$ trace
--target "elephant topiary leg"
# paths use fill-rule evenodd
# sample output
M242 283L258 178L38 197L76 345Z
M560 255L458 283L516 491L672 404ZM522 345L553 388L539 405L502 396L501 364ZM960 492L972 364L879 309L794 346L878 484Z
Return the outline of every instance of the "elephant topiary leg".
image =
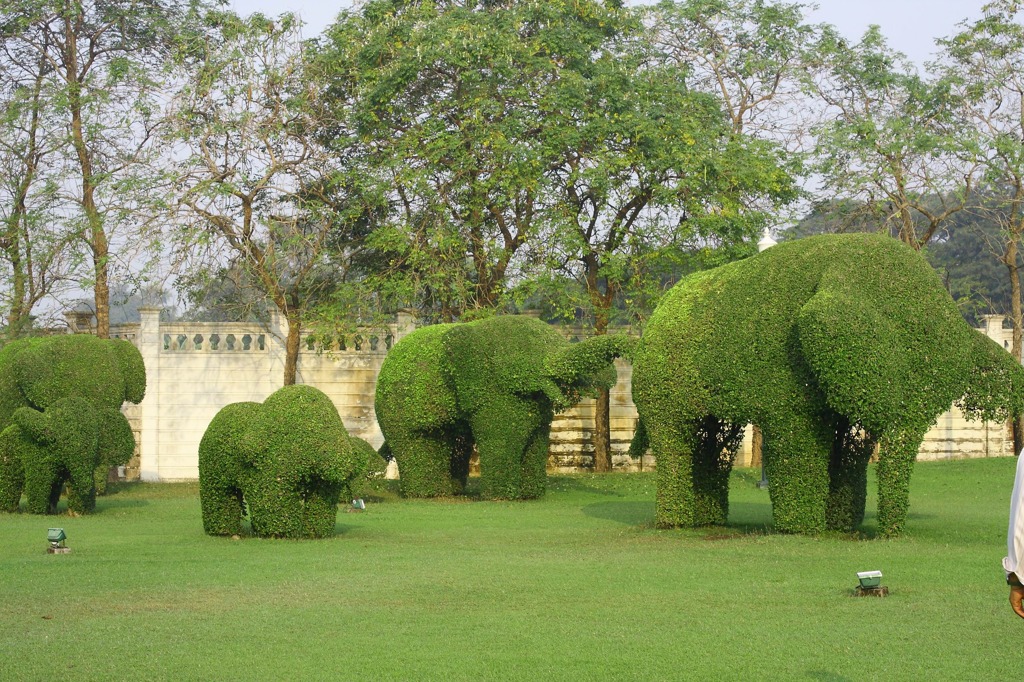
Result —
M81 514L94 512L96 501L95 474L95 458L87 458L83 460L76 460L69 463L67 470L69 483L68 490L68 508L69 512Z
M693 471L694 509L693 519L694 525L720 525L726 523L728 515L729 476L734 462L735 454L742 437L742 427L732 425L709 415L703 419L697 435L698 443L694 450Z
M56 514L58 501L63 488L65 477L57 464L47 457L43 448L36 444L26 441L22 447L22 460L25 464L25 491L27 512L35 514Z
M523 499L525 494L524 485L524 463L527 447L541 423L541 409L535 402L519 399L513 396L504 396L490 403L487 411L475 414L471 423L480 458L482 496L494 499Z
M304 497L303 502L302 537L311 538L318 538L329 537L335 534L335 530L341 486L320 481L308 488Z
M883 433L879 442L878 487L878 533L884 537L894 537L901 533L905 524L909 503L909 482L915 460L924 435L921 430L901 430Z
M461 461L465 460L465 476L468 476L468 458L466 441L442 432L411 432L389 442L398 464L401 495L409 497L438 497L451 496L463 492L466 478L457 479L454 475L462 475Z
M849 421L842 417L838 417L835 436L829 464L829 495L826 510L826 524L828 529L848 532L853 530L863 522L866 500L867 478L867 467L874 448L874 439L864 432L852 430Z
M20 429L16 426L10 426L0 433L0 511L10 513L17 512L25 483L22 462L19 449L22 441Z
M691 527L696 525L695 498L693 479L693 455L699 444L697 424L685 421L681 425L660 423L651 419L646 424L650 445L657 462L656 525L661 528Z
M265 479L256 484L260 487L249 486L245 487L245 498L248 508L253 534L260 537L275 537L298 538L302 537L306 516L301 493L285 481L267 483Z
M546 491L546 469L549 451L550 422L547 422L535 431L527 444L522 465L522 499L535 499L544 495Z
M111 468L126 465L130 460L135 450L135 439L129 422L120 410L107 409L99 411L100 427L98 433L98 453L99 463L94 471L94 477L96 494L101 496L106 494L108 476Z
M453 494L462 494L465 490L469 476L470 462L474 447L472 435L467 424L460 429L447 432L446 438L450 452L449 473Z
M200 500L204 532L210 535L238 535L241 531L244 508L242 491L235 486L213 481L211 476L201 477L200 484Z
M783 418L777 418L770 426L762 425L764 435L763 452L772 505L774 527L779 531L795 533L817 533L826 529L825 512L829 489L828 463L833 439L832 426L818 416L790 414Z

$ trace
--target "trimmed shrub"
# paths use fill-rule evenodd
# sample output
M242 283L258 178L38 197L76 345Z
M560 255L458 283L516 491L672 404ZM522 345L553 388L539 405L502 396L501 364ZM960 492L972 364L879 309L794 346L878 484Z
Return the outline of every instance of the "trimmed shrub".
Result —
M310 386L293 385L277 390L261 404L248 402L230 404L218 412L205 432L199 448L200 493L204 531L212 535L233 535L241 532L242 518L247 510L253 534L260 537L316 538L333 535L340 493L365 465L360 462L335 406L325 394Z
M357 462L358 468L344 490L345 497L342 502L368 497L383 490L385 485L385 477L388 461L365 440L355 437L350 437L350 442Z
M16 512L23 489L28 497L28 510L35 513L54 512L65 481L69 486L69 510L80 514L94 511L97 485L104 490L108 468L127 463L134 450L134 435L120 408L124 401L140 402L145 393L145 370L139 351L127 341L99 339L88 335L67 335L17 340L0 349L0 509ZM92 470L87 484L79 469L91 462Z
M475 446L480 456L482 493L486 497L506 499L536 499L545 492L549 431L554 412L575 405L587 390L615 383L613 359L630 348L627 338L605 335L572 345L544 322L525 316L498 316L466 323L437 325L418 329L401 340L386 357L378 379L375 406L378 422L387 441L382 451L390 451L398 462L402 494L417 497L445 496L462 493L468 476L470 456Z
M14 423L1 434L5 447L11 447L20 454L23 470L24 491L27 499L27 511L38 514L56 513L58 501L66 484L68 491L68 510L73 513L89 513L95 509L94 473L99 459L99 427L101 422L92 403L82 398L72 397L54 402L44 413L31 408L19 408L13 415Z
M753 423L762 428L775 527L782 531L814 533L829 528L850 530L863 520L867 462L874 442L880 443L879 526L882 535L898 535L905 522L911 469L922 438L936 417L962 396L964 408L980 415L1020 410L1024 370L965 323L933 270L919 254L887 236L868 234L818 236L781 244L756 256L684 279L665 296L646 328L635 355L632 393L658 463L657 524L664 527L722 523L727 516L728 446L719 447L721 429ZM708 430L709 418L720 427Z

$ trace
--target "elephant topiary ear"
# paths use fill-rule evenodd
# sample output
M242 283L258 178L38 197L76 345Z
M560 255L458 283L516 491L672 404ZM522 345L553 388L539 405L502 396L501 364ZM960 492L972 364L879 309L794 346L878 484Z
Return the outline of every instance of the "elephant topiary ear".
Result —
M875 433L880 433L895 421L928 423L959 396L963 386L946 375L959 376L958 368L949 367L956 354L943 347L942 339L930 338L930 330L918 326L916 321L878 313L869 300L850 294L838 287L820 289L799 312L796 326L799 346L830 407Z
M841 291L821 289L803 306L797 318L798 341L804 357L816 378L829 406L838 413L848 416L852 422L859 422L873 432L882 432L887 425L901 414L904 401L905 378L909 374L905 355L897 341L899 336L890 321L877 314L871 306Z
M141 402L145 395L146 387L146 369L141 354L135 346L126 340L115 339L111 341L113 351L119 365L124 383L124 400L137 404Z

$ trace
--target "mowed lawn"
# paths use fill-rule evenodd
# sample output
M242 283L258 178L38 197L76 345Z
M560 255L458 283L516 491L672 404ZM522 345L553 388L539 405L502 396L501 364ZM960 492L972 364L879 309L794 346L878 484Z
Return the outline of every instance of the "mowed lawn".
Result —
M360 513L339 513L336 538L318 541L211 538L202 533L197 484L126 485L99 501L96 515L79 518L0 514L0 680L286 680L597 680L1017 680L1024 672L1024 622L1011 613L1000 568L1015 461L1006 459L917 464L907 531L899 540L874 540L874 495L861 536L798 537L771 533L768 493L755 487L758 472L738 469L732 477L730 526L668 532L653 528L655 481L652 474L552 476L546 498L528 503L402 500L388 493ZM889 598L855 598L856 571L882 569ZM63 526L73 553L61 556L45 554L47 527Z

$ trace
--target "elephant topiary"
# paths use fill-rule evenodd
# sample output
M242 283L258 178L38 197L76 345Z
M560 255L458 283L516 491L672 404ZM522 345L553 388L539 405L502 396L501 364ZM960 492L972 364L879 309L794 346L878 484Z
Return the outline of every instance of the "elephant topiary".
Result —
M549 434L554 413L578 403L584 392L597 386L614 384L613 359L627 350L631 340L620 336L600 336L572 345L544 322L525 316L500 316L466 323L433 325L416 330L396 344L385 359L378 378L375 406L378 421L386 441L382 450L397 459L402 494L415 497L447 496L463 492L474 445L479 452L482 492L486 498L526 499L539 497L545 492Z
M749 422L761 427L775 528L789 533L852 529L863 520L868 459L878 443L879 534L898 535L905 523L912 466L924 435L937 416L958 400L967 411L990 418L1020 412L1024 372L1008 353L965 323L934 271L917 252L882 234L823 235L784 243L751 258L687 277L669 292L653 314L635 353L632 394L658 464L657 525L664 527L725 523L728 510L728 478L741 428Z
M358 498L367 497L383 491L386 485L386 473L388 462L369 442L357 437L350 437L350 442L358 465L355 474L342 491L348 499L354 500Z
M94 510L97 472L128 462L136 445L129 423L119 410L124 401L141 402L145 392L145 369L139 351L127 341L99 339L88 335L64 335L14 341L0 350L0 510L16 512L23 491L27 493L29 512L54 513L64 482L70 482L69 509L80 514ZM86 482L80 471L89 464L91 482Z
M324 393L310 386L292 385L277 390L262 403L246 402L229 404L219 411L206 430L199 446L200 499L205 533L213 535L233 535L241 532L242 518L247 508L253 535L265 537L312 538L325 537L334 534L339 494L365 465L359 460L336 408Z

